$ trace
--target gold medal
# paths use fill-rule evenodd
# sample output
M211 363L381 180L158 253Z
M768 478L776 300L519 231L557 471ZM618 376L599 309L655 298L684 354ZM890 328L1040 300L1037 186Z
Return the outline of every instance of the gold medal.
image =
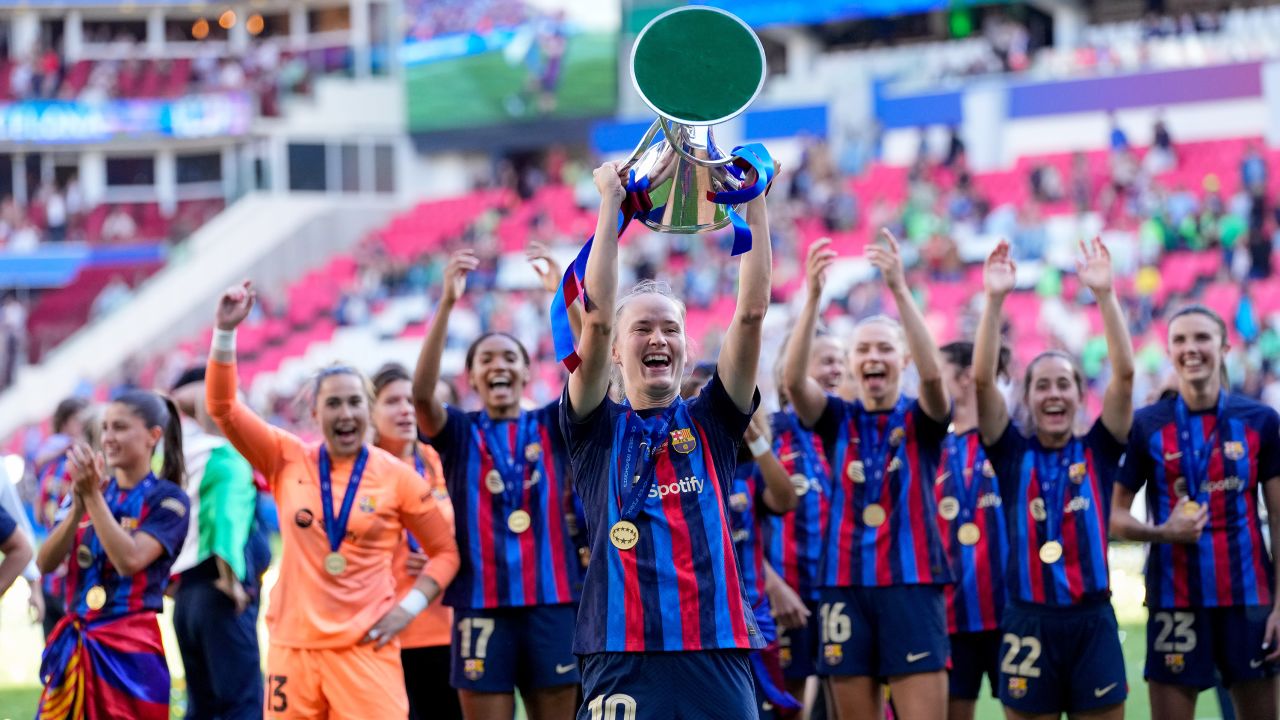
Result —
M875 503L871 503L865 507L862 515L863 523L869 527L875 528L883 525L887 517L886 512L882 505Z
M88 546L82 544L77 547L76 552L76 558L77 564L80 568L85 569L89 568L92 565L93 559L92 553Z
M620 520L612 526L609 532L610 541L618 550L628 550L634 547L638 543L639 537L639 532L637 526L632 522L625 520Z
M1035 521L1042 522L1047 519L1047 514L1045 502L1043 498L1035 498L1029 503L1030 514Z
M106 605L107 597L105 589L101 586L94 586L86 592L85 601L90 610L96 611L101 609Z
M1190 518L1195 517L1199 512L1202 506L1197 501L1189 500L1183 505L1182 512L1183 515Z
M329 574L336 576L342 574L347 567L348 562L344 555L338 552L331 552L325 556L323 563L325 571Z
M1053 564L1057 562L1062 558L1063 552L1063 547L1058 541L1049 541L1042 545L1039 550L1039 557L1042 563L1047 564Z
M941 517L948 521L954 520L958 516L960 509L958 498L948 496L941 499L938 504L938 512Z
M504 492L505 488L505 483L500 473L496 470L490 470L486 475L484 481L485 486L488 491L493 494L500 494Z
M848 464L847 469L847 475L850 480L855 483L861 483L865 482L865 473L863 463L860 461L853 461Z
M957 533L958 540L962 545L969 546L977 545L981 537L981 531L975 523L969 522L961 525Z
M541 447L539 443L530 443L525 448L525 459L529 462L535 462L541 457Z
M798 473L791 475L790 480L796 493L797 497L802 497L807 494L810 488L810 482L808 477Z
M531 524L531 517L528 512L522 509L519 509L512 512L508 517L507 525L510 531L516 534L521 534L528 530Z

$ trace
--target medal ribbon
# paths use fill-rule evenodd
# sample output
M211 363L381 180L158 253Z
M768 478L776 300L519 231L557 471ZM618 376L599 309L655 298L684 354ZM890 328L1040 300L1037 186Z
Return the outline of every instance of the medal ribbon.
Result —
M867 502L878 503L883 493L883 482L887 476L890 451L889 438L895 428L903 427L908 404L907 398L901 394L889 416L882 434L878 427L881 414L868 411L859 401L857 406L860 446L859 452L864 464L865 485L864 496L864 507Z
M967 433L960 436L950 435L945 439L948 459L948 465L953 481L953 493L959 503L960 511L959 518L960 522L970 521L976 513L976 501L981 481L981 468L976 467L976 451L971 456L970 452L973 435ZM970 468L971 474L967 485L964 470Z
M337 552L345 536L351 511L369 455L367 447L362 446L360 452L355 461L348 481L339 515L334 518L331 471L331 462L326 446L322 444L319 453L319 478L324 526L331 552Z
M618 497L621 520L632 521L637 517L656 475L656 463L654 459L666 439L669 428L677 413L684 405L683 399L678 398L660 414L648 419L642 417L627 404L625 452L620 470ZM648 450L642 453L640 449L643 443ZM627 486L638 476L633 485Z
M1060 541L1062 520L1065 514L1066 477L1071 463L1083 461L1082 444L1079 440L1073 437L1067 446L1059 450L1049 450L1041 447L1037 439L1034 454L1035 469L1040 489L1040 493L1045 505L1045 542Z
M1188 499L1195 500L1199 497L1201 488L1208 482L1208 470L1213 447L1219 447L1225 461L1225 437L1222 431L1226 398L1225 392L1220 391L1216 411L1216 420L1209 438L1204 440L1202 432L1193 432L1191 428L1190 411L1180 393L1175 402L1177 427L1181 447L1185 449L1181 464L1186 478Z
M527 464L523 453L530 441L533 423L530 413L521 412L516 422L517 428L515 448L511 449L504 433L500 433L497 424L491 419L486 410L478 414L478 423L472 426L473 437L479 446L481 434L483 436L484 444L495 468L503 480L504 487L501 506L506 509L520 504L520 492L523 488Z
M414 459L415 469L419 476L426 478L426 468L425 463L421 455L415 447L414 454ZM411 532L406 529L405 533L409 548L411 553L421 553L421 547Z

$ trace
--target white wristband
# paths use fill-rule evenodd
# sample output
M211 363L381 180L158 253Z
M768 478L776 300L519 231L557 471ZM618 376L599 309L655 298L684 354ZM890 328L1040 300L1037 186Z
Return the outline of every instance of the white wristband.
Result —
M746 443L753 457L761 457L771 451L770 442L763 437L758 437Z
M235 329L228 331L216 328L213 331L211 347L215 351L223 351L234 354L236 347L235 343L236 333Z
M399 602L399 607L411 615L415 617L428 607L429 603L428 599L423 591L415 587L410 589L404 598Z

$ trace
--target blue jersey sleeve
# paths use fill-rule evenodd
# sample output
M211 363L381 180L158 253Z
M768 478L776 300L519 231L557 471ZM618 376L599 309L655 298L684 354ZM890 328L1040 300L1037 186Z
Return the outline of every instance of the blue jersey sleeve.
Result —
M468 447L469 438L466 437L470 429L471 421L468 414L457 408L446 404L446 421L434 437L428 437L419 430L419 438L422 442L430 444L439 454L442 464L446 464L450 460L455 459L462 449Z
M696 397L690 403L690 411L707 429L719 429L725 437L732 441L735 453L755 411L761 402L758 387L754 392L750 410L744 413L728 394L717 371Z
M1154 474L1154 468L1150 454L1147 450L1148 434L1145 423L1139 418L1135 418L1124 453L1124 457L1116 476L1116 481L1135 493L1143 487Z
M6 542L11 538L17 527L16 520L0 507L0 545Z
M1085 444L1094 452L1094 465L1103 497L1104 509L1104 517L1109 518L1111 496L1114 489L1114 484L1119 475L1120 466L1126 450L1126 445L1116 438L1099 417L1085 437Z
M148 509L145 517L138 526L137 532L142 532L152 536L161 544L169 558L173 558L181 548L186 537L189 523L190 500L182 489L165 480L157 484L157 488L147 500Z
M1260 445L1257 461L1257 476L1260 483L1264 483L1280 476L1280 430L1280 417L1274 409L1266 408L1261 424L1260 433Z
M917 399L912 401L911 405L917 441L923 447L940 447L946 437L951 420L950 412L945 418L940 420L934 419L925 412Z

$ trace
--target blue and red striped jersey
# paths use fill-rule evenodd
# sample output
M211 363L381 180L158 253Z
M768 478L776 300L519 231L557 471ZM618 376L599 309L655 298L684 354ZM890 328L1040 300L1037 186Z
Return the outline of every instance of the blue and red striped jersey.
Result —
M938 526L933 520L937 510L933 487L949 420L940 421L930 418L915 399L903 396L893 411L867 412L860 402L849 402L830 394L826 408L813 429L820 437L833 473L829 520L825 550L822 556L821 585L831 587L858 586L878 587L905 584L944 584L952 581L945 555ZM878 504L884 521L876 527L867 524L866 512ZM883 479L877 483L873 475L879 470Z
M1002 508L1002 500L994 471L981 445L979 434L976 429L957 435L951 434L946 438L938 478L935 484L935 497L938 503L938 521L955 584L946 588L948 633L997 630L1004 605L1004 571L1008 549L1008 536ZM961 530L968 522L977 528L976 543L966 544L960 540Z
M1154 608L1181 608L1268 605L1273 603L1274 573L1271 557L1263 541L1258 504L1259 485L1280 475L1280 417L1273 409L1241 395L1229 394L1223 399L1221 416L1216 407L1206 412L1187 412L1185 438L1179 428L1177 398L1167 398L1136 412L1124 466L1117 480L1135 492L1145 484L1148 515L1156 525L1165 522L1180 498L1186 496L1208 508L1208 521L1197 545L1153 543L1146 568L1147 604Z
M1065 448L1054 450L1043 448L1035 436L1025 437L1011 422L995 445L985 448L996 473L1004 505L1011 549L1005 574L1009 599L1050 606L1067 606L1109 597L1107 538L1112 487L1125 447L1098 419L1084 437L1073 437ZM1040 547L1051 540L1062 544L1062 559L1046 564L1040 558Z
M115 479L111 479L102 494L114 517L125 530L133 534L145 533L153 537L163 548L163 554L145 569L131 576L121 576L113 566L87 514L81 518L68 565L67 586L67 612L89 620L145 610L157 612L162 611L164 593L169 581L171 566L187 535L189 520L190 501L183 488L150 475L133 488L127 490L119 488ZM96 587L105 593L106 603L96 610L89 607L87 597Z
M48 462L37 471L38 493L35 515L37 523L46 531L51 531L56 525L62 501L67 498L71 483L67 468L68 462L64 453L56 459ZM42 591L49 597L62 598L66 590L65 583L67 571L67 562L63 561L53 572L43 574L41 578Z
M793 412L785 411L773 414L771 422L774 439L773 449L786 471L790 474L798 496L798 504L793 512L782 515L767 514L763 518L763 540L766 557L773 568L805 601L818 601L820 560L824 543L831 491L831 472L821 438L815 433L805 429Z
M754 619L732 540L728 504L739 445L752 413L739 410L716 375L691 402L677 401L674 408L637 411L606 398L598 408L576 422L572 417L566 390L562 400L562 425L569 447L576 486L585 510L591 557L586 576L574 642L574 653L692 651L726 649L761 649L765 644ZM634 518L638 540L629 548L614 546L609 531L623 516L623 503L633 484L622 485L627 456L648 451L655 474ZM628 425L638 421L630 415L648 418L671 411L668 436L638 449Z
M563 438L558 428L558 401L531 411L521 411L518 420L490 420L485 412L464 412L449 406L446 423L430 442L439 454L455 513L455 534L462 561L457 575L445 592L444 603L455 607L470 608L513 607L570 603L577 599L581 569L565 512L567 494L572 492ZM518 513L526 513L527 529L516 532L524 524L511 518Z
M730 511L731 535L738 557L748 601L753 608L757 609L768 601L765 588L764 556L760 524L764 517L764 507L760 494L763 489L763 480L756 462L747 460L738 462L731 485L728 504Z

